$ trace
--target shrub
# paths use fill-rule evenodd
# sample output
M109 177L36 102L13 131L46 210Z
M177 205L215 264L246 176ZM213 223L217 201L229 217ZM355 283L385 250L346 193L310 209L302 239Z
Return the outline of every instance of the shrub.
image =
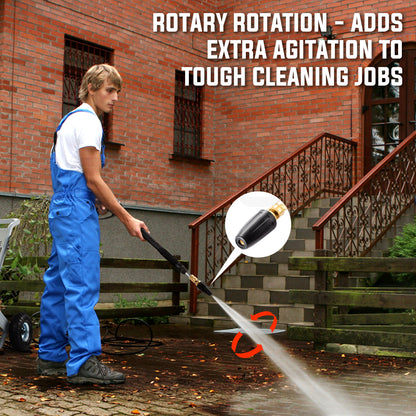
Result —
M134 307L136 308L155 307L158 305L158 301L154 297L150 299L145 296L136 295L135 300L129 301L123 298L121 294L116 294L117 299L114 303L114 308L125 308ZM141 317L140 319L150 324L154 324L167 323L169 318L166 316L151 316L149 317ZM116 323L120 322L119 318L114 320Z
M393 245L388 252L388 257L416 257L416 217L414 222L408 224L403 227L402 233L395 237ZM402 286L409 287L416 286L416 273L383 273L379 278L377 282L377 286Z
M5 261L5 265L1 270L0 278L5 280L41 279L43 272L37 265L31 262L25 261L25 257L36 257L49 255L52 243L52 237L49 230L48 219L49 206L50 200L45 196L31 198L22 202L18 209L8 214L8 218L20 218L20 225L14 228L12 235L9 240L9 246ZM17 297L18 293L14 292L6 292L2 291L0 296L4 303L10 303Z

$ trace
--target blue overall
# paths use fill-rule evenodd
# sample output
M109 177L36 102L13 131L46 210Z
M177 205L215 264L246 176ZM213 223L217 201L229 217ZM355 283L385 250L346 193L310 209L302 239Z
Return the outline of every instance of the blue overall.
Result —
M54 194L51 200L49 214L49 225L53 240L51 256L48 261L49 267L44 275L45 288L41 301L41 332L39 346L39 357L44 360L59 362L67 360L66 345L70 345L70 353L67 365L67 376L76 375L81 366L91 355L101 355L101 342L99 321L94 309L99 297L100 281L100 256L99 252L100 236L98 217L95 207L95 195L88 189L84 173L62 169L56 164L54 146L51 153L50 165ZM56 132L58 132L67 117L77 111L91 111L84 109L76 109L61 120ZM101 154L102 165L105 165L103 148Z

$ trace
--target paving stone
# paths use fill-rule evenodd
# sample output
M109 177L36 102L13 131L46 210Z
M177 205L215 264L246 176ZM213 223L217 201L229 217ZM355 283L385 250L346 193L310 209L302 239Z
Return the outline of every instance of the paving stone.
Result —
M154 326L154 337L159 343L140 354L108 357L104 360L117 370L125 370L127 378L126 384L113 386L73 386L68 384L65 378L57 379L37 376L34 367L36 351L32 354L22 354L8 349L0 359L0 416L83 416L132 415L135 410L142 416L204 416L208 415L249 416L326 416L325 408L319 409L289 378L273 365L263 352L248 359L242 359L236 356L230 346L235 334L218 334L211 328L195 328L176 325ZM344 416L414 416L416 407L416 359L407 358L367 356L362 354L334 353L314 351L311 344L287 340L284 334L272 337L298 359L301 366L329 386L333 395L354 407L355 412ZM247 351L253 347L252 342L244 336L238 346L241 351Z

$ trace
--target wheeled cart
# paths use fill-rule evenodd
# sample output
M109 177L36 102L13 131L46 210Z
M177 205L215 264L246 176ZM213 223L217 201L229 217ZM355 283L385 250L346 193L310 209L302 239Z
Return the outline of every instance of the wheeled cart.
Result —
M29 350L33 335L33 325L30 317L24 313L18 313L13 316L9 322L5 315L0 311L0 350L2 349L8 335L13 348L19 351L25 351ZM9 240L13 230L13 228L20 224L20 220L13 218L11 219L0 219L0 268L1 270L7 252Z

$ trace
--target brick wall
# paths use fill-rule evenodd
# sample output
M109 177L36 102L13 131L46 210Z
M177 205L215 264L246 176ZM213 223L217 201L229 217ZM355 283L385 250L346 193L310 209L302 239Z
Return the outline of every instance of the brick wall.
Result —
M294 151L302 144L325 131L347 138L357 140L359 144L359 161L362 157L364 120L361 109L364 97L364 88L352 85L356 80L355 76L347 87L268 87L216 88L215 103L217 109L215 122L216 126L215 157L217 162L215 173L215 198L220 199L228 190L237 189L258 176L280 160ZM416 41L415 30L416 19L415 8L408 2L392 1L317 1L297 2L295 11L293 3L289 1L277 2L235 2L230 7L225 0L220 8L221 12L235 13L270 12L288 13L295 12L327 13L329 22L334 28L336 39L371 39L375 43L380 39L400 39L404 42ZM350 33L353 13L361 13L402 12L404 29L401 33ZM244 61L243 65L278 66L326 65L347 66L351 74L356 74L358 66L366 67L371 64L371 60L320 61L316 60L298 60L284 61L272 59L268 61ZM318 39L320 34L293 33L287 34L262 33L259 38L264 39L267 46L274 45L275 39ZM345 26L334 26L334 20L345 20ZM382 51L378 45L373 53L374 58ZM255 39L255 33L243 35L248 39ZM230 27L224 38L231 39ZM359 172L363 173L363 166L359 165Z
M124 87L113 116L113 139L126 145L119 150L108 150L105 177L120 200L141 206L197 211L206 210L295 150L306 141L324 131L361 141L363 126L361 111L363 88L353 86L341 87L204 87L203 158L216 160L210 166L170 160L173 147L173 119L175 70L185 66L256 66L257 62L243 61L207 61L205 52L206 42L213 35L185 33L152 33L152 16L153 12L266 12L293 12L293 2L168 1L128 2L91 2L55 0L5 0L2 7L0 67L2 74L0 87L1 113L0 192L29 194L50 193L48 158L53 132L61 116L64 36L69 35L114 49L114 63L124 78ZM342 19L348 22L354 12L374 11L401 11L405 17L405 30L393 37L414 42L415 11L407 2L381 1L346 1L309 1L298 4L296 12L327 12L331 20ZM262 38L270 48L276 38L317 38L317 34L246 34L238 35L246 39ZM393 38L392 34L352 34L343 29L334 28L338 38ZM371 64L365 61L337 62L333 65L347 65L353 72L356 67ZM226 33L220 35L223 39L239 37L231 32L228 24ZM282 66L282 62L261 62L262 66ZM294 60L289 64L296 67L303 62ZM318 66L321 62L307 62Z

